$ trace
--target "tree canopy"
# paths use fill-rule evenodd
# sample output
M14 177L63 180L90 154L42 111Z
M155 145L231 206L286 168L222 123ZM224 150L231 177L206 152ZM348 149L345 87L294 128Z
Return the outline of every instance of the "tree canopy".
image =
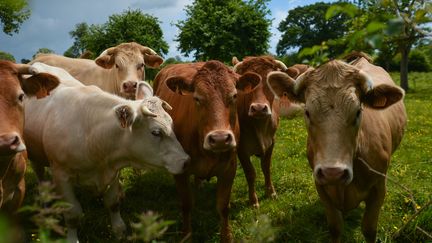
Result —
M160 23L157 18L147 14L143 14L140 10L133 10L129 9L120 14L111 15L106 23L101 25L91 25L89 26L85 23L80 23L75 26L75 29L70 32L71 37L74 38L74 43L65 53L65 55L73 57L78 57L86 50L90 51L96 55L98 55L104 50L108 48L124 42L131 42L133 41L149 47L156 51L160 55L168 53L168 45L163 39L163 33L160 27Z
M179 43L179 50L187 56L193 55L198 60L207 60L214 59L229 62L233 56L243 57L250 55L259 55L267 53L269 47L270 29L271 21L266 17L269 12L266 4L270 0L250 0L246 1L240 0L212 1L214 0L196 0L190 5L186 6L185 10L187 16L186 20L177 22L176 26L179 28L180 32L176 39Z
M299 48L300 50L306 47L311 47L315 45L320 45L321 43L330 39L334 39L339 38L345 34L348 30L347 21L350 17L342 12L333 18L326 20L324 17L327 11L331 6L342 3L327 3L319 2L317 3L289 10L286 19L280 23L278 29L282 34L277 46L277 51L278 55L283 55L287 53L290 48ZM331 53L340 52L341 47L335 47L329 50Z
M23 22L29 18L30 14L30 10L28 9L28 5L27 0L0 0L0 24L2 27L4 33L10 35L14 33L18 33L20 26Z
M13 55L7 52L0 51L0 60L7 60L15 62L16 61Z

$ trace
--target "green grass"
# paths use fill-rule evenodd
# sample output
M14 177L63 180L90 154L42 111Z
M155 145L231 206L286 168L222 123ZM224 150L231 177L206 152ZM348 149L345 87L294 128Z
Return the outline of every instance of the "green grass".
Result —
M255 240L251 236L251 227L260 215L267 215L276 231L275 242L328 242L329 238L324 210L316 193L311 172L305 154L306 132L302 117L291 120L282 119L277 135L272 168L273 181L279 198L275 200L265 198L264 193L263 178L258 161L254 159L253 163L257 169L257 190L261 207L256 211L249 206L246 181L242 168L238 167L231 198L230 218L235 239ZM421 206L432 199L432 73L410 73L411 91L406 94L405 101L408 113L408 124L405 136L399 149L394 155L388 174L392 179L409 188L416 202ZM160 213L164 219L177 221L168 230L161 240L168 242L180 242L181 220L173 178L165 171L150 171L143 173L137 173L129 168L121 172L126 197L121 206L121 212L126 222L137 221L137 214L150 210ZM380 216L378 230L378 238L383 242L432 242L432 240L414 228L417 225L432 234L432 207L428 208L415 219L397 239L392 239L392 235L399 229L414 212L413 203L408 192L389 180L387 196ZM219 242L219 222L215 207L215 180L214 178L195 191L195 207L193 213L193 227L194 231L193 242ZM110 231L108 213L103 207L101 199L94 197L88 192L80 190L79 195L85 214L79 233L82 242L116 242ZM347 214L345 219L344 242L364 242L360 230L360 221L363 211L363 206ZM24 204L33 204L36 180L30 169L27 173L28 192ZM28 235L36 231L28 220L23 219ZM397 74L392 74L395 80L399 80Z

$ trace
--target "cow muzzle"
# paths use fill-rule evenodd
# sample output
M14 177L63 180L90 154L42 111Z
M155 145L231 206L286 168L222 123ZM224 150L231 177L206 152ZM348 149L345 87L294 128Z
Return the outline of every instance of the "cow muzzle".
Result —
M251 117L258 118L262 118L266 117L271 116L271 111L269 105L264 103L252 103L249 108L248 115Z
M121 92L129 96L135 96L135 95L137 88L138 82L136 81L124 81L121 86Z
M20 152L25 150L26 148L20 137L18 133L12 132L14 133L9 133L0 135L0 155L8 155Z
M316 165L313 173L315 179L318 184L323 185L347 185L351 182L353 178L353 174L352 169L345 165L333 166L328 166Z
M221 152L225 152L235 148L236 147L236 143L235 138L232 132L228 130L217 130L208 133L205 138L204 141L203 147L207 150L218 153Z

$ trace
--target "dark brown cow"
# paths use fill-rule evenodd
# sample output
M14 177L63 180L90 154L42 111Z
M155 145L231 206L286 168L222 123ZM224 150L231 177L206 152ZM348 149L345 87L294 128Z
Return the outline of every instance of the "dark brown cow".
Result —
M189 180L190 174L200 179L206 179L217 176L217 186L216 207L221 219L221 242L232 242L232 236L228 220L228 209L232 185L236 170L236 147L239 135L239 128L236 107L236 100L237 92L244 92L242 90L252 89L261 80L258 75L250 73L240 76L223 64L217 61L170 65L161 70L155 79L154 88L156 95L170 104L173 108L170 112L174 122L174 130L178 139L191 158L191 163L185 174L175 176L176 185L182 204L184 233L191 233L191 209L192 203Z
M278 96L286 92L291 99L305 103L305 119L308 132L307 155L315 179L316 189L325 208L331 236L333 242L340 242L343 225L343 213L357 207L363 200L366 206L362 222L362 232L367 242L375 242L379 212L384 200L386 190L385 179L381 174L386 174L390 161L391 156L401 141L406 123L406 114L404 105L402 101L404 94L403 90L396 86L387 72L383 69L370 63L364 57L359 57L349 64L337 60L331 61L313 70L308 71L299 77L295 81L285 74L280 72L273 72L268 75L268 82Z
M24 197L25 188L24 175L27 160L26 147L23 140L24 111L23 102L25 95L35 95L39 98L46 96L54 88L58 85L58 79L48 74L38 74L26 79L22 78L21 74L31 74L31 69L29 65L21 65L6 61L0 61L0 207L4 212L13 213L20 206Z
M266 82L267 74L272 71L276 71L280 70L286 72L293 77L297 77L300 71L295 68L288 68L281 62L270 56L261 56L259 57L247 57L241 63L234 57L232 61L234 66L233 70L239 74L254 73L261 77L260 82L250 93L239 93L237 104L237 108L241 132L241 138L238 147L237 152L247 180L249 189L249 199L251 204L255 207L259 207L259 204L255 188L255 184L256 172L251 162L250 157L254 155L259 157L261 161L261 168L264 175L266 196L273 198L277 196L272 183L270 170L271 164L271 160L275 139L275 135L279 122L279 99L276 99Z

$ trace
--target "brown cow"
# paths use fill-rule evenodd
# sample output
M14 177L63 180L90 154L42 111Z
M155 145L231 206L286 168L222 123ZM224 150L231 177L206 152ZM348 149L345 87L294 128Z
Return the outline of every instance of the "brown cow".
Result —
M402 99L405 92L396 86L387 72L383 69L370 63L364 57L359 57L349 64L338 60L331 61L313 70L307 71L295 81L285 74L280 72L271 72L268 77L268 82L278 96L286 92L291 99L305 103L305 120L308 132L307 156L314 175L316 188L320 198L325 207L332 242L340 242L343 226L343 213L357 207L362 200L366 205L362 223L362 232L367 242L375 242L379 212L384 200L386 189L384 177L373 170L386 174L390 161L390 157L401 141L406 123L406 113Z
M144 67L157 68L163 63L163 59L152 49L133 42L130 43L123 43L117 46L109 48L102 52L99 57L94 60L75 58L70 58L53 54L40 54L30 63L41 62L53 66L63 68L79 81L87 85L95 85L107 92L121 96L128 99L135 99L137 82L145 79Z
M14 64L8 61L0 61L0 160L0 207L4 212L13 213L21 204L24 197L25 188L24 175L27 160L26 147L23 140L24 112L23 102L26 95L41 98L49 94L50 91L58 85L58 80L53 76L48 74L42 73L32 76L26 79L22 78L22 74L31 74L32 71L29 65Z
M170 65L161 70L155 79L154 88L156 95L170 104L173 108L170 112L174 122L174 130L178 139L185 150L191 156L191 163L187 170L184 174L175 176L176 185L182 204L184 233L191 233L191 212L192 202L189 181L190 174L201 179L206 179L217 176L217 188L216 205L221 221L221 242L232 242L232 236L228 220L228 211L231 190L236 170L236 147L239 135L239 128L236 107L236 101L237 91L252 89L261 80L258 75L250 73L240 76L223 64L217 61L208 62Z
M266 79L268 72L281 70L293 77L297 77L300 71L295 68L287 68L282 62L277 60L270 56L261 56L259 57L247 57L240 63L237 58L233 58L232 62L234 66L233 70L239 74L254 73L261 77L260 82L250 93L239 93L237 101L237 109L241 132L241 137L237 150L239 159L243 168L248 183L250 203L255 207L259 207L259 204L255 188L255 183L256 173L250 159L251 156L255 155L259 157L261 161L261 167L264 175L266 196L276 198L276 193L272 183L270 170L271 164L271 160L275 139L275 135L279 122L279 99L275 99L274 95L267 84Z

